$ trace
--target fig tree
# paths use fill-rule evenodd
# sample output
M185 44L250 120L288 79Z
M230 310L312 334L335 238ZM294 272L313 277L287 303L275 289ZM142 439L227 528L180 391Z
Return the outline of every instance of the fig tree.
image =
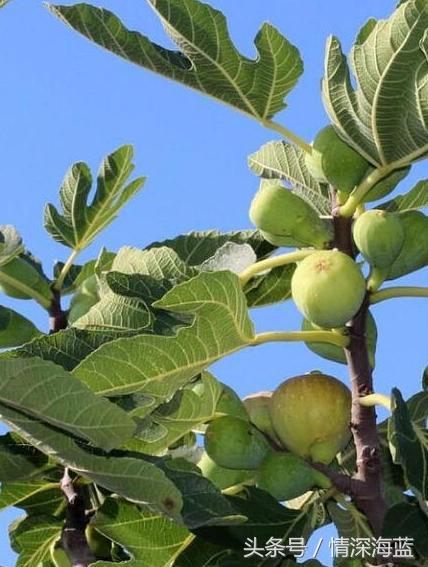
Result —
M309 374L295 377L285 381L274 391L270 407L272 423L278 437L287 449L298 456L326 464L330 463L338 452L344 448L350 439L351 397L349 389L341 382L335 378L318 372L314 372Z
M236 470L222 467L211 459L205 451L197 465L202 472L204 477L209 479L219 490L223 490L235 485L244 483L247 481L251 482L255 474L254 470Z
M311 154L307 153L305 157L307 168L314 178L320 182L328 182L338 190L344 193L350 193L362 180L366 175L371 165L365 159L339 137L333 126L329 125L322 129L317 135L312 145L313 150Z
M412 210L401 213L399 215L404 228L404 242L400 252L390 267L388 274L387 279L392 280L413 272L427 265L428 263L428 217L421 212Z
M357 264L347 255L337 250L315 252L299 263L292 277L291 284L292 297L297 307L304 317L315 324L328 329L344 326L359 309L365 296L366 288L365 280Z
M205 449L208 455L219 465L226 468L239 470L246 469L257 469L270 449L270 445L264 435L255 428L248 422L238 418L230 416L225 416L212 421L208 426L205 435Z
M290 453L284 452L276 452L268 455L262 463L258 471L257 478L257 486L262 489L268 492L275 498L280 501L284 501L294 499L320 484L322 488L330 488L331 482L323 475L314 470L309 464L299 457Z
M266 183L261 185L250 206L250 218L257 228L276 237L290 238L306 246L312 246L316 248L325 248L330 243L332 236L325 223L308 203L281 185Z
M265 391L247 396L243 401L250 418L250 420L256 427L260 431L274 441L278 441L272 425L269 408L272 394L272 391Z
M347 362L344 349L338 346L332 344L319 342L305 342L306 346L313 352L326 359L339 363L346 364ZM377 328L375 320L369 311L366 322L366 341L371 367L375 368L375 358L377 342ZM322 327L315 325L306 319L304 319L302 323L302 331L316 331L323 330Z

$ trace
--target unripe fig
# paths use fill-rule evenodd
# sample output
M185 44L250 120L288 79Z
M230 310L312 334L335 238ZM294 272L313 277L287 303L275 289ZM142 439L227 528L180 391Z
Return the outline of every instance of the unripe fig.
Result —
M313 150L311 154L306 154L305 159L307 168L314 178L320 182L328 182L338 190L344 193L350 193L362 180L367 174L370 164L352 148L341 139L336 132L333 126L329 125L321 130L317 135L312 145Z
M317 248L325 248L331 240L332 236L323 220L319 218L315 210L305 201L281 185L262 184L251 203L250 212L250 219L259 229L277 237L285 237L290 238L307 246L313 246Z
M43 275L23 256L18 256L0 267L0 289L8 296L18 299L31 299L31 296L18 286L21 281L26 286L36 291L45 297L47 301L51 300L53 296L49 283Z
M247 396L243 401L250 418L250 421L255 425L257 429L263 433L269 438L276 442L278 441L272 425L270 414L270 404L272 393L271 391L265 391Z
M428 217L419 211L407 211L399 214L402 223L404 228L404 243L398 256L390 267L388 274L387 279L392 280L413 272L427 265L428 265Z
M276 452L268 455L262 463L259 469L257 477L257 486L262 489L268 492L275 498L280 501L284 501L294 499L308 491L319 483L320 479L324 488L331 487L331 482L324 476L317 472L306 462L300 458L290 453L282 452Z
M277 235L266 231L260 230L260 232L264 239L274 246L283 247L289 247L294 248L299 247L303 247L304 243L299 242L291 237Z
M327 464L333 460L336 454L344 448L350 439L351 397L349 389L341 382L335 378L318 372L292 378L285 381L274 391L271 402L271 418L276 434L287 449L298 456Z
M341 327L354 316L362 304L366 290L365 280L357 264L347 255L337 250L315 252L299 263L292 277L291 284L292 297L299 311L311 322L325 328L332 328Z
M305 342L306 346L313 352L324 358L338 363L347 364L345 353L343 348L332 344L319 342ZM375 358L377 342L377 328L375 320L369 311L366 322L366 341L371 367L375 368ZM323 330L323 328L315 325L306 319L304 319L302 323L302 331L316 331Z
M223 390L218 401L216 408L216 414L221 415L225 415L236 417L248 421L249 417L243 402L235 391L230 387L226 384L222 383Z
M197 465L201 470L204 477L209 479L219 490L223 490L235 485L244 483L253 479L255 473L254 470L235 470L222 467L211 459L205 451Z
M355 243L365 259L369 262L371 266L382 269L388 268L398 256L404 242L404 227L401 221L400 215L381 210L372 209L365 212L360 216L356 220L353 227L353 235Z
M225 416L212 421L208 426L205 435L205 449L208 455L219 465L226 468L241 470L244 469L257 469L270 449L269 443L263 435L248 422L241 419L230 416Z

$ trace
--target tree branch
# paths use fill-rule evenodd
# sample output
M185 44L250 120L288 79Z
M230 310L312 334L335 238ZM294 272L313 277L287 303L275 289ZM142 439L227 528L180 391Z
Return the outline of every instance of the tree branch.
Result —
M86 513L86 505L83 493L83 487L75 487L68 468L65 468L63 477L61 481L61 488L68 503L66 513L66 519L62 534L61 542L62 546L68 555L73 567L86 567L97 559L89 547L85 532L88 521L88 516Z
M50 334L57 332L66 328L68 323L67 318L67 313L61 309L61 296L60 291L53 289L53 299L51 305L49 309L49 320Z
M366 516L373 530L375 536L380 536L386 512L386 504L383 496L380 453L380 446L377 429L375 407L366 407L360 404L359 398L373 393L372 369L370 364L365 333L369 302L367 297L358 312L348 324L350 335L350 341L345 351L351 382L352 399L351 428L356 449L357 461L357 470L352 478L350 493L356 505ZM354 258L355 252L352 236L352 219L340 216L340 210L333 199L333 215L335 231L335 246L343 252Z

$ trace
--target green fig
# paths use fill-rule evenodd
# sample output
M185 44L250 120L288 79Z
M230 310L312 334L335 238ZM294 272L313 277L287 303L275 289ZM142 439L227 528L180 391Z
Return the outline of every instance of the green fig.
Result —
M390 267L387 278L389 280L395 279L415 271L427 265L428 265L428 217L421 212L412 210L401 213L399 215L404 228L404 242L399 254Z
M400 215L381 210L372 209L365 212L360 216L356 220L353 227L353 235L355 243L365 259L369 262L371 266L382 269L389 268L400 252L404 242L404 227Z
M250 219L259 229L277 237L285 237L301 243L305 246L313 246L317 248L325 248L331 242L332 236L325 223L311 206L298 196L279 184L275 185L268 183L261 185L251 204L250 211Z
M310 321L315 324L327 329L341 327L355 315L364 300L366 289L365 279L358 266L349 256L337 250L314 252L299 263L292 277L291 284L292 297L299 311Z
M30 288L36 291L48 302L52 301L53 294L49 282L29 259L24 254L13 259L0 267L0 289L7 295L14 298L27 300L33 297L22 287Z
M343 348L332 344L319 342L305 342L306 345L311 351L324 358L338 363L347 364L345 353ZM375 320L370 312L368 313L366 324L366 341L371 367L375 368L375 357L377 342L377 329ZM305 318L302 323L302 331L317 331L324 329L312 323Z
M351 394L348 388L336 378L316 372L305 375L295 377L285 381L274 391L271 402L271 418L276 433L286 449L299 456L317 462L328 464L334 459L335 455L343 449L349 441L351 434L350 428L351 412Z
M274 246L291 248L302 247L305 245L290 237L277 235L266 231L260 230L260 232L264 239Z
M222 382L223 389L217 404L216 409L216 414L221 415L227 415L239 418L248 421L249 417L243 402L235 391L230 387Z
M305 155L306 166L311 174L317 181L332 184L335 189L347 194L351 192L364 178L367 174L370 164L360 155L340 138L336 132L333 126L329 125L322 129L317 135L312 145L312 152Z
M262 463L258 471L257 480L257 486L269 493L276 499L280 501L284 501L294 499L309 491L321 481L323 489L331 487L331 482L323 475L314 470L306 461L290 453L282 452L276 452L268 455Z
M270 449L270 446L266 438L255 428L248 422L238 418L230 416L225 416L212 421L208 426L205 435L205 449L208 455L219 465L226 468L239 470L246 469L257 469Z
M272 425L269 408L272 394L272 391L265 391L247 396L243 401L245 407L249 415L251 423L255 425L257 429L263 433L269 438L277 443L277 438Z
M211 459L205 451L197 465L201 470L204 477L209 479L219 490L223 490L239 484L242 484L246 482L251 482L254 477L254 470L237 470L222 467Z

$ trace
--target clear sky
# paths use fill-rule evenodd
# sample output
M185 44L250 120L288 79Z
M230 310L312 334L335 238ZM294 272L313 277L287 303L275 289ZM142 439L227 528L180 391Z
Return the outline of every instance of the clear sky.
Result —
M42 226L42 211L46 201L57 202L58 187L66 170L74 161L85 160L95 169L103 156L125 142L135 145L137 172L148 176L146 187L112 226L101 235L85 256L95 256L102 244L113 250L124 244L142 246L189 231L216 228L224 231L250 227L247 208L259 182L247 168L247 155L276 136L255 122L212 100L137 67L107 53L63 25L47 11L39 0L14 0L0 12L0 167L1 223L14 224L23 235L26 245L43 261L49 273L54 259L66 259L67 250L49 239ZM348 50L359 27L371 16L385 17L394 9L394 0L245 0L210 0L212 5L222 10L228 18L232 37L244 54L254 56L253 39L263 21L270 21L301 50L306 70L278 120L309 141L327 121L319 94L325 39L331 32L339 36ZM380 304L373 309L380 332L376 374L376 389L387 394L392 386L399 386L407 397L419 388L422 371L427 362L428 308L427 301L410 299ZM274 387L285 378L317 368L347 381L346 367L316 357L302 345L275 344L243 352L214 365L215 376L231 385L242 395ZM132 28L145 32L158 42L169 45L156 17L143 0L97 0L97 4L115 11ZM253 312L259 330L291 330L300 327L300 317L291 304ZM7 542L7 524L17 512L7 511L0 514L0 567L13 567L14 559ZM4 304L18 308L46 329L46 314L26 302L4 300ZM420 164L405 181L401 189L407 189L428 173L426 163ZM427 269L401 282L427 284ZM318 558L330 564L327 544Z

